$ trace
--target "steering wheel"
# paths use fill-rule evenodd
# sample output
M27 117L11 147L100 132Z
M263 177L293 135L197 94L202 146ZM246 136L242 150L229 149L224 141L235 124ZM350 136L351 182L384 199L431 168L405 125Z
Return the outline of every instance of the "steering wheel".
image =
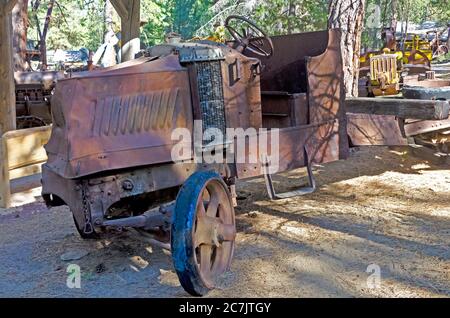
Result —
M226 29L227 29L236 42L237 44L236 48L241 48L242 52L247 50L257 55L268 58L272 56L274 52L274 47L272 42L269 36L259 27L255 23L245 17L233 15L227 18L225 24ZM238 31L237 29L241 29L243 31Z

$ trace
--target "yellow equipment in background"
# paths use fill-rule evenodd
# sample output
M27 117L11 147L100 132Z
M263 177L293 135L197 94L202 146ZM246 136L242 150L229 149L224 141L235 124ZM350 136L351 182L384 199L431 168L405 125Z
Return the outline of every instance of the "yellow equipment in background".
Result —
M368 88L369 94L373 94L373 96L396 95L400 92L400 76L401 68L397 62L399 56L396 54L387 54L390 50L385 48L383 54L370 56L370 72L369 76L370 78Z
M433 51L430 43L427 39L423 39L418 35L413 35L411 39L404 41L403 58L403 63L408 65L412 61L420 61L425 60L424 57L429 61L424 61L424 64L432 60L433 56Z

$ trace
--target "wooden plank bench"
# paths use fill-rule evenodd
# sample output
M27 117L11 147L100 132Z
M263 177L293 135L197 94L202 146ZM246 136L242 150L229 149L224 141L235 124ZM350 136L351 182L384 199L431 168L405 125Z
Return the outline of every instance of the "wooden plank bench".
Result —
M30 176L36 175L41 173L41 166L48 159L44 147L50 138L51 130L50 126L12 131L6 133L1 137L0 144L0 207L7 208L11 206L11 180L25 179ZM24 188L23 181L20 189ZM30 188L34 187L30 182Z

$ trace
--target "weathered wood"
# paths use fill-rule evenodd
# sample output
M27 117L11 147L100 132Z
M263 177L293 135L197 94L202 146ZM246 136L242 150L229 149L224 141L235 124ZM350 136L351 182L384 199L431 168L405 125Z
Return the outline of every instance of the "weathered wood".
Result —
M16 127L16 118L15 99L13 75L12 43L11 35L12 33L12 17L11 12L17 0L1 0L0 3L0 69L0 136L7 131L14 130Z
M423 100L382 98L347 98L345 104L347 113L354 113L378 115L391 115L406 119L440 120L449 118L450 107L448 101Z
M11 204L11 199L10 180L8 160L8 156L6 144L2 138L0 138L0 208L9 208Z
M119 15L121 19L121 40L122 44L121 51L121 62L125 62L134 59L136 54L140 51L140 0L111 0L111 3L114 7L116 11Z
M42 164L44 163L40 162L42 163L38 163L31 165L26 166L19 168L14 169L9 171L9 176L10 180L16 179L32 175L38 174L42 172Z
M12 196L12 200L14 201L14 196L13 194L27 191L41 186L41 181L42 175L40 174L34 174L32 175L28 175L20 178L14 179L11 180L10 185L11 192Z
M10 207L11 201L11 195L10 180L25 177L36 174L41 172L41 164L47 160L46 152L43 146L47 143L50 137L51 127L40 127L35 128L6 132L0 139L0 207Z
M122 0L110 0L110 1L117 13L120 17L122 19L128 19L128 10L126 6Z
M347 116L348 123L347 124L347 132L353 146L379 145L392 146L407 145L407 139L403 137L397 118L395 116L363 114L356 114L348 113Z
M51 132L51 128L47 126L45 127L40 127L8 132L3 135L3 139L6 145L8 156L8 166L9 170L15 169L35 164L44 162L48 159L44 148L43 147L49 140Z

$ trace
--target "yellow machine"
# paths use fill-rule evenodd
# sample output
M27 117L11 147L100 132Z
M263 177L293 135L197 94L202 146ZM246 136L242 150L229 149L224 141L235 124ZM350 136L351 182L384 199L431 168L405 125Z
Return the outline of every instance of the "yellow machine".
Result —
M430 42L422 38L418 35L409 36L409 39L405 40L402 45L398 46L394 32L390 29L385 29L383 33L385 44L382 51L369 52L360 57L360 71L361 85L360 94L368 94L368 96L398 95L400 91L400 85L402 81L402 73L414 74L423 73L430 68L433 51ZM367 89L362 89L364 85Z
M403 55L403 64L409 64L413 61L419 61L427 59L428 61L423 62L428 62L432 60L433 56L433 51L430 43L427 39L423 39L418 35L413 35L412 39L408 40L405 40L404 44Z
M391 95L395 95L399 93L400 89L400 78L401 66L399 69L397 61L399 56L396 54L386 54L390 51L387 49L380 55L374 55L370 57L370 66L369 83L368 88L369 94L376 96Z

